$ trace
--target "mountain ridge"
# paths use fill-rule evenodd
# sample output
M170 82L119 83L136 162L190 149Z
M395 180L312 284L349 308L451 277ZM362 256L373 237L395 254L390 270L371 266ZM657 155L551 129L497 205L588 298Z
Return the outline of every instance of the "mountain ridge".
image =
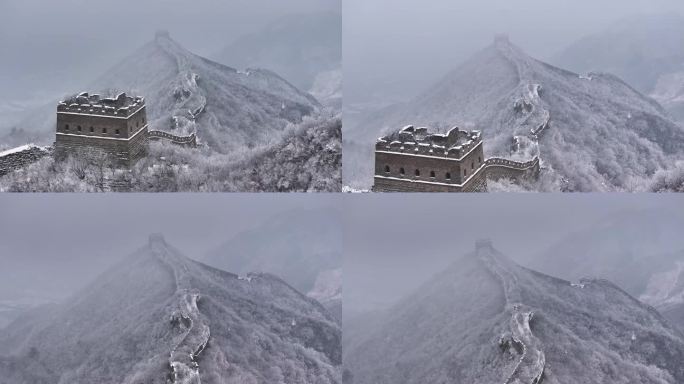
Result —
M402 378L404 383L447 382L559 383L566 382L600 383L611 382L676 383L684 377L684 371L677 363L684 355L684 334L674 328L653 308L643 304L607 280L586 279L575 283L553 277L519 266L493 248L490 242L480 242L474 251L461 256L449 267L371 322L345 324L345 374L350 384L391 383Z
M273 275L255 274L241 276L216 269L186 258L167 244L161 236L152 235L149 243L105 273L65 303L39 313L29 314L0 332L0 368L16 359L29 359L49 372L60 372L56 376L46 377L36 383L144 382L155 383L196 383L203 382L216 383L234 380L241 382L269 383L279 379L304 384L307 377L324 382L338 383L341 360L339 345L341 335L338 321L317 302L301 294Z
M669 118L658 104L613 75L594 73L586 77L547 64L531 57L501 35L488 47L477 53L444 76L442 80L409 102L387 108L369 116L358 125L345 131L347 141L368 142L389 131L394 131L407 124L427 126L437 130L458 125L482 130L485 141L485 151L488 156L496 156L528 158L537 151L541 152L542 165L546 170L545 183L551 190L574 191L642 190L656 171L674 165L674 157L684 152L684 129ZM366 156L373 156L370 144ZM373 171L366 169L367 178Z

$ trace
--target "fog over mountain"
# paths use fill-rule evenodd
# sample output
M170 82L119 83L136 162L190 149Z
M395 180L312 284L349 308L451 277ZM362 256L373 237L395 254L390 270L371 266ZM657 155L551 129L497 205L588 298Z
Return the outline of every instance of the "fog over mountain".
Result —
M485 2L469 1L430 0L419 8L410 0L379 0L371 2L360 0L344 1L343 40L345 76L346 110L351 114L360 109L408 100L438 80L442 75L486 46L495 34L506 33L531 56L547 61L562 50L583 37L606 30L610 25L622 19L657 14L684 14L684 4L677 0L639 0L631 1L607 0L599 2L584 0L562 0L551 2L540 0L522 0L514 3L506 0L493 0Z
M681 121L684 116L684 29L684 16L680 13L633 16L619 21L604 30L581 38L551 58L551 62L577 72L602 71L612 73L620 77L643 93L650 95L660 103L676 118Z
M455 125L483 130L485 154L524 159L540 154L545 170L539 185L531 188L567 191L645 190L656 171L673 167L684 154L684 128L673 121L655 101L639 93L618 78L607 73L576 74L532 58L505 36L497 36L495 42L458 66L421 95L405 103L394 105L371 114L355 126L345 128L345 140L367 144L367 153L353 153L345 159L347 183L371 183L373 138L398 129L408 124L444 129Z
M684 329L684 272L681 268L684 264L684 241L681 237L680 229L684 224L684 212L680 209L665 211L654 211L628 212L609 217L583 230L567 235L549 247L539 252L526 254L519 260L525 265L536 270L566 279L575 280L584 277L593 277L607 279L615 283L637 298L659 310L676 325ZM667 249L663 248L662 244L667 244Z
M0 315L0 351L0 377L7 383L81 383L104 382L137 383L201 382L290 383L341 383L341 321L321 304L316 288L340 281L340 276L315 276L310 293L301 291L278 276L260 271L249 271L236 264L235 272L217 269L194 260L231 238L236 243L241 234L264 239L280 235L264 229L302 231L299 226L339 227L329 195L272 195L202 194L194 196L175 194L138 195L122 194L96 195L61 194L34 198L30 195L0 196L2 208L0 246ZM314 249L303 246L301 252L281 255L281 263L294 262L287 278L297 282L297 267L305 278L311 279L311 266L317 259L303 254ZM272 217L294 216L303 211L302 221L291 221L289 228L269 227ZM340 266L341 250L333 251L330 243L328 262ZM166 235L149 235L153 231L164 231ZM225 256L234 250L223 248ZM306 212L327 212L318 215Z
M548 170L534 190L678 190L681 177L681 152L672 157L672 144L680 146L682 128L676 125L668 99L674 102L680 99L679 75L675 73L661 81L662 85L657 92L640 88L631 81L635 78L648 79L651 70L673 64L678 54L677 14L684 14L683 3L669 0L624 2L612 1L593 2L525 0L521 2L492 1L487 3L435 1L417 9L406 2L346 2L345 23L345 149L345 184L367 189L372 181L372 141L388 129L397 130L406 124L473 127L484 131L485 152L511 156L511 137L527 130L527 123L539 124L549 119L549 128L539 142L543 166ZM583 46L583 37L600 34L619 20L632 20L621 25L630 32L612 35L620 41L602 40L608 48L594 55L595 48ZM572 65L572 60L592 60L605 54L613 59L613 64L633 68L633 76L623 80L608 67L580 69ZM508 65L494 58L491 47L492 37L506 34L520 54L508 55ZM577 41L585 54L568 53L566 61L550 60ZM533 110L515 116L511 110L520 100ZM520 84L514 75L505 75L510 65L524 69ZM637 58L612 55L613 50L620 52L621 47ZM667 111L652 100L651 95L664 104ZM661 14L669 14L664 23L658 19ZM381 29L377 25L377 19L385 20ZM539 101L533 91L538 86ZM557 70L543 63L555 64Z
M684 370L679 362L684 358L684 334L674 328L656 311L627 294L615 285L605 280L584 280L574 283L544 275L518 266L488 243L480 243L475 251L455 257L452 265L384 313L345 325L345 376L348 383L435 383L458 382L551 383L577 382L588 383L627 383L637 381L641 383L677 383L684 380Z
M126 175L108 168L110 184L127 186L126 190L144 192L201 191L337 191L341 190L341 119L338 102L342 98L335 85L342 77L324 73L317 77L316 96L329 105L325 107L306 90L300 90L272 70L260 68L232 68L195 54L181 45L167 31L161 30L143 39L153 39L146 44L141 43L131 44L129 54L93 80L83 81L69 92L87 91L108 96L124 92L145 97L149 128L185 137L196 133L199 148L180 148L169 145L150 145L147 155ZM16 172L11 172L0 181L0 190L23 191L81 192L111 190L95 180L93 168L81 174L68 162L56 162L49 156ZM0 131L0 150L32 142L47 145L53 143L56 118L55 105L60 99L56 98L47 104L26 109L28 116L15 123L6 135ZM83 162L82 156L72 156Z
M671 261L681 256L681 239L675 236L684 212L680 195L530 195L493 194L465 196L455 200L441 194L427 200L408 195L358 203L347 210L348 220L357 224L347 231L345 269L344 376L347 383L499 382L512 383L618 382L677 383L683 380L684 334L669 308L656 305L652 298L673 302L681 291L661 289L682 286L675 263L657 263L649 255L669 254ZM571 276L540 273L528 260L550 249L548 264L570 270L573 265L591 266L595 271L617 269L639 258L659 271L646 280L646 295L634 294L632 288L640 276L634 269L630 278L614 279L605 274L575 274ZM495 238L493 243L476 241L485 237ZM568 233L584 235L567 238ZM595 252L587 255L585 246Z
M177 43L166 32L160 31L155 38L115 65L85 89L93 92L108 93L126 92L145 97L151 129L162 130L183 136L196 132L199 138L216 151L225 152L243 147L249 147L275 139L287 124L300 122L303 116L315 114L320 106L314 98L298 90L274 73L258 69L246 69L241 71L212 62L190 52ZM17 129L24 129L45 138L46 143L53 139L55 120L54 105L46 107L26 121L17 125Z
M341 318L342 312L342 239L340 213L334 209L320 209L318 210L302 210L287 212L273 217L261 226L238 234L207 253L203 261L209 265L236 273L265 272L279 276L298 290L320 301Z
M256 67L269 69L279 74L300 89L305 90L312 89L319 75L326 72L341 69L342 17L340 13L330 12L289 15L274 22L258 32L240 37L224 48L214 56L215 60L230 66L240 68Z
M331 216L313 216L307 226L329 227L338 219L330 209L331 197L325 194L307 195L255 195L241 197L230 194L197 194L190 199L181 194L111 194L104 196L85 194L21 195L18 199L9 194L3 194L0 199L0 225L3 229L0 239L0 311L0 329L24 310L45 303L60 303L132 252L138 245L146 242L150 232L163 232L184 255L199 259L210 250L231 239L236 240L239 233L251 233L255 236L275 217L301 211L331 211ZM301 261L305 255L283 255L282 259L296 256ZM301 264L303 274L308 273L308 266ZM288 231L296 231L299 224L290 226ZM42 241L32 241L33 236L39 237ZM275 234L261 233L264 238ZM78 229L79 236L75 236L74 229Z
M29 108L49 103L75 88L80 89L151 38L156 30L168 30L181 45L198 54L207 57L244 35L257 33L268 25L289 15L340 11L340 0L296 0L275 4L267 0L245 2L236 0L218 2L211 0L195 0L190 7L184 0L155 0L142 3L130 0L92 4L83 0L67 0L56 4L37 1L6 0L0 4L0 49L3 53L3 70L0 76L0 135L4 135L4 130L25 117Z
M11 382L80 383L105 382L137 383L142 381L152 383L246 382L267 383L282 381L301 383L339 383L341 361L340 348L341 332L335 319L315 300L307 298L274 276L263 274L237 275L211 268L188 259L167 243L161 235L152 235L148 244L100 276L91 284L60 305L38 309L23 316L0 333L0 374Z

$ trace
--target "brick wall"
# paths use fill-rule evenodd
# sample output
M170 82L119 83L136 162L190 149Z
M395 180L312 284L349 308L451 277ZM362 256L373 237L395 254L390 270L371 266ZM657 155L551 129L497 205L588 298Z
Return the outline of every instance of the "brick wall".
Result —
M21 151L14 152L0 157L0 176L3 176L9 173L24 167L42 158L51 154L51 149L47 149L34 146Z

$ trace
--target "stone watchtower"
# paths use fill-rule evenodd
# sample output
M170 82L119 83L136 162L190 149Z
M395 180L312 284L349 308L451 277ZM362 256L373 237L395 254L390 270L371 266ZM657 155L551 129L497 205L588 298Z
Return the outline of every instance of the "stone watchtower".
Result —
M57 107L57 119L55 149L55 156L63 158L71 154L78 156L83 150L94 149L102 151L108 155L115 165L122 166L129 166L147 153L148 125L146 114L145 102L143 97L131 97L122 92L114 98L102 98L98 95L85 92L60 102Z
M375 167L374 190L379 192L396 191L430 192L469 191L481 191L486 189L485 163L482 140L480 131L466 131L454 128L443 134L429 133L425 127L417 128L408 125L397 133L378 139L375 150Z

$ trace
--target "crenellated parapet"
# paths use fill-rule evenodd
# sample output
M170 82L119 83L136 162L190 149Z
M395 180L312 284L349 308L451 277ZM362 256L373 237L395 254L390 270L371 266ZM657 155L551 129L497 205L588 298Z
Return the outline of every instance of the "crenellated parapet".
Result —
M128 117L136 112L146 105L144 98L139 96L135 97L127 96L126 93L119 93L116 97L110 98L103 98L97 94L90 94L86 91L59 102L57 109L57 113L74 113L107 116Z
M150 140L167 140L172 143L183 146L190 146L194 147L197 146L197 140L196 135L197 134L193 133L187 136L182 136L174 135L170 133L162 131L150 130L148 133Z
M455 127L444 133L430 133L426 127L415 127L410 125L403 128L399 131L391 135L379 138L376 142L376 151L383 151L449 158L454 159L459 159L463 157L482 142L481 132L477 130L467 131Z

